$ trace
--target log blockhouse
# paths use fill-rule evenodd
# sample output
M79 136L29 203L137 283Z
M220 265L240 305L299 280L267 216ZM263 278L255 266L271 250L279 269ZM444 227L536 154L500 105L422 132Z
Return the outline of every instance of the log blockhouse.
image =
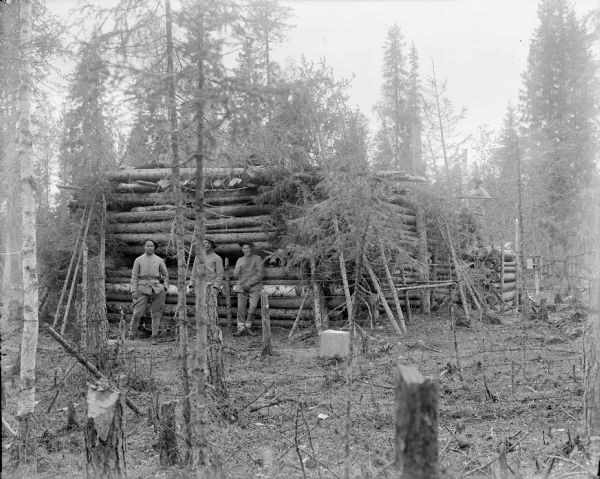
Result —
M177 304L174 222L176 199L172 191L169 168L147 169L126 169L107 173L112 188L107 198L107 246L106 293L108 318L110 322L118 322L121 310L130 316L132 308L129 284L134 258L143 253L142 241L149 237L160 243L156 253L165 258L172 281L167 295L166 318L174 316ZM256 245L257 253L263 257L272 249L276 231L270 217L274 207L257 203L259 185L268 185L269 178L263 167L251 167L247 169L237 168L205 168L205 194L206 236L218 243L216 252L233 266L241 254L240 241L251 241ZM265 291L269 298L271 323L276 326L291 326L297 318L300 326L313 323L314 301L304 301L311 290L309 279L300 272L265 264ZM402 189L390 197L390 206L403 228L399 240L415 245L421 241L418 231L416 211ZM194 168L181 168L181 175L185 201L184 224L188 276L193 262L192 249L195 213L193 209L195 192ZM411 267L404 269L398 282L400 304L404 307L418 307L423 296L422 290L405 290L422 282L423 272ZM341 318L345 300L341 285L332 285L321 303L332 319ZM514 258L507 254L503 273L513 273L513 280L509 279L510 274L494 287L499 290L502 299L509 300L515 296L514 284ZM455 277L451 265L430 265L427 278L436 281L452 281ZM391 178L399 182L409 183L423 180L396 172L378 172L377 176ZM447 297L450 291L448 285L428 290L434 300ZM228 301L223 297L218 297L219 322L226 322ZM193 315L194 296L187 295L188 314ZM230 301L235 318L236 299L234 294Z

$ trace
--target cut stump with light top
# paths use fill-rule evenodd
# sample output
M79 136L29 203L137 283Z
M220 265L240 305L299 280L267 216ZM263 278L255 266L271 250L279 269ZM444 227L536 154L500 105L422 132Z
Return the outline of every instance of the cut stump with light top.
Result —
M395 384L395 433L396 463L399 473L398 478L405 479L438 479L440 475L438 461L438 419L437 386L429 379L425 379L416 368L409 366L399 366L396 373Z

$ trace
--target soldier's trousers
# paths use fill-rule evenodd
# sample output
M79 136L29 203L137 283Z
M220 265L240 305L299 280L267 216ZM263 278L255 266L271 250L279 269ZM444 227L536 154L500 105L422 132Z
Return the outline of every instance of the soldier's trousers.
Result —
M166 290L159 293L154 293L150 295L138 292L133 304L134 309L130 325L130 335L135 335L138 329L140 320L149 305L152 319L152 336L157 336L159 332L162 316L164 311L166 295Z

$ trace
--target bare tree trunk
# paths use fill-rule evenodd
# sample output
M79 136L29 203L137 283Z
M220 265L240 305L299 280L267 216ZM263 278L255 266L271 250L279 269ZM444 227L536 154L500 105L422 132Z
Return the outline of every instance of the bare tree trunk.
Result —
M172 466L178 463L179 455L177 444L177 439L175 415L175 409L176 401L171 401L161 405L160 410L160 420L159 455L159 461L162 466Z
M418 203L416 206L416 226L418 241L418 256L419 260L418 273L419 280L425 284L429 282L429 254L427 246L427 234L423 209ZM421 313L426 314L431 314L431 306L430 299L431 289L423 289L420 295L420 305Z
M176 87L173 62L172 17L170 0L166 0L166 32L167 54L168 92L169 105L168 109L171 132L172 174L172 180L177 201L175 221L177 260L178 273L177 278L178 297L177 308L177 322L179 334L179 351L181 367L182 391L182 413L184 425L185 451L182 463L189 466L193 465L193 448L194 436L192 416L190 375L188 358L189 354L188 327L186 299L186 274L187 266L185 258L184 232L183 228L184 218L184 208L180 177L180 167L179 142L176 97Z
M435 72L435 67L432 59L432 68L433 80L434 94L436 103L438 124L440 132L440 137L444 161L447 182L450 187L450 173L449 162L447 154L444 129L442 118L440 103L440 98L437 85L437 80Z
M321 308L321 293L317 279L316 274L316 263L315 259L311 257L310 260L310 267L311 279L310 281L313 299L315 322L315 326L319 335L320 335L323 329L324 324L323 317L323 312Z
M210 284L206 293L207 297L207 302L208 324L207 328L208 332L208 359L209 381L214 388L216 399L221 400L227 399L228 394L225 379L225 372L223 354L223 343L222 332L218 325L218 321L217 300L216 295Z
M88 268L89 264L88 255L87 243L82 244L83 252L82 278L81 287L78 287L78 292L80 296L79 303L79 308L78 308L76 303L76 310L78 310L80 334L80 347L82 351L87 351L87 321L88 299Z
M262 356L272 356L274 353L271 332L269 312L269 307L268 296L265 291L261 291L260 297L261 303L262 331L263 343Z
M30 127L30 110L32 94L31 39L32 17L32 4L30 0L21 0L20 5L20 21L19 44L21 49L22 67L19 97L20 118L19 123L18 157L21 167L22 244L21 249L21 265L23 281L23 326L21 344L21 355L20 382L17 415L19 423L19 433L18 456L19 468L24 472L34 473L36 469L34 424L33 419L35 400L35 374L38 337L38 292L36 246L36 231L35 176L32 153L32 141Z
M198 42L197 49L198 83L196 105L197 127L197 149L195 154L196 166L196 216L195 233L196 255L198 259L197 265L202 275L201 280L195 282L195 311L196 333L196 361L192 373L196 381L197 435L196 434L197 454L196 464L200 474L207 478L210 474L210 454L207 434L208 426L208 398L206 384L207 372L207 324L205 266L206 262L204 247L205 232L204 179L203 171L204 165L204 141L205 129L204 120L206 99L204 62L205 48L205 26L204 11L202 11L198 22L197 31Z
M589 314L586 324L584 335L584 381L585 385L584 402L584 422L588 443L589 459L588 464L596 474L600 475L600 248L596 243L594 263L592 267L593 275L591 287ZM595 234L596 238L600 237L600 208L597 203L594 211Z
M126 445L124 423L124 414L123 399L120 392L111 388L106 382L101 381L96 384L89 386L87 398L87 422L84 433L85 443L87 477L95 479L120 479L126 477Z
M100 269L101 257L96 257L88 262L88 271L89 279L87 287L88 293L87 322L87 356L99 370L103 370L106 366L108 347L108 325L106 312L106 297L104 279L104 271Z

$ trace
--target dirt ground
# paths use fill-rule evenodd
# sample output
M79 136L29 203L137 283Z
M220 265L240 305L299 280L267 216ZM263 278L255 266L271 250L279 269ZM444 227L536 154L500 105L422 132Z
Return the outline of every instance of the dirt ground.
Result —
M582 467L585 451L582 441L582 327L585 316L566 306L544 319L522 319L514 314L500 315L501 324L480 323L477 319L456 328L457 353L448 315L413 316L405 336L393 336L384 321L373 326L363 324L365 337L356 337L351 394L346 384L346 363L320 359L317 337L287 341L288 330L273 328L276 357L261 357L261 336L233 338L230 331L224 330L225 366L229 400L238 417L224 417L213 407L209 439L228 478L324 478L343 477L347 398L351 397L351 441L352 477L373 478L398 477L393 465L394 403L394 373L399 364L412 365L437 383L439 395L439 461L444 478L512 477L539 478L585 477ZM39 478L85 478L82 426L85 420L86 373L50 336L41 333L38 362L38 401L36 408ZM152 403L181 398L177 344L173 341L152 346L148 340L127 342L126 367L113 375L129 398L145 411ZM179 468L164 469L159 465L156 428L127 409L126 421L128 478L152 478L189 477ZM16 383L4 380L8 387L7 417L15 426ZM8 472L13 444L5 435L2 448L5 478L18 477ZM68 400L74 401L79 427L65 430Z

